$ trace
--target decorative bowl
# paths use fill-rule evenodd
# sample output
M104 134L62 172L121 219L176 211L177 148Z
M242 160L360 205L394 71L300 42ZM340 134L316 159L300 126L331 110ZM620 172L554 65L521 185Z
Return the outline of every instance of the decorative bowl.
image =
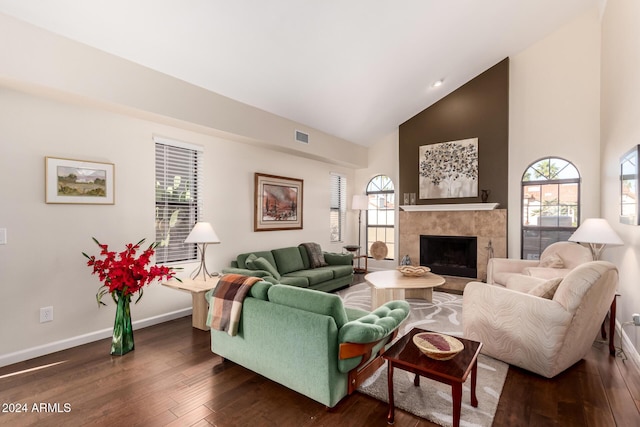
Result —
M414 277L418 277L423 276L430 272L430 268L425 266L417 266L406 265L397 267L397 270L405 276Z
M414 344L418 347L421 352L432 359L444 361L451 359L464 349L464 345L457 339L451 336L432 332L424 332L414 335L413 340Z

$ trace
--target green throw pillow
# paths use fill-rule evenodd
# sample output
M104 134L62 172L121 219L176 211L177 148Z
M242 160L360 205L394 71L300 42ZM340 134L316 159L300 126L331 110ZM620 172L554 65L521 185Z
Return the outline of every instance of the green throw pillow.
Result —
M257 257L256 255L252 253L247 257L245 261L245 265L248 269L253 270L257 270L260 268L258 268L254 265L254 261L258 258Z
M253 262L253 265L259 269L264 270L270 273L275 279L280 280L281 276L275 267L269 263L269 261L262 257L258 257L260 258L256 258Z

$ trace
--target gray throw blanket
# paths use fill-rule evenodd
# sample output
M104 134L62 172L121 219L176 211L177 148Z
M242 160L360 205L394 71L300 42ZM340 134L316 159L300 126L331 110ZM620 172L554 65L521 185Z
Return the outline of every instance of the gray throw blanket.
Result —
M320 245L316 243L309 242L307 243L302 243L301 246L305 247L308 255L310 264L310 268L315 268L329 265L326 262Z

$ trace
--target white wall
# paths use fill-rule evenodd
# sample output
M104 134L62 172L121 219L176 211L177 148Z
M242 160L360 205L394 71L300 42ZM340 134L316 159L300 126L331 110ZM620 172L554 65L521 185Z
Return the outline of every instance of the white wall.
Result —
M527 166L545 156L561 157L570 161L577 167L581 175L581 219L600 216L600 138L599 134L600 82L600 25L597 7L593 9L563 27L510 59L509 166L509 196L508 249L509 257L520 258L521 194L520 182Z
M211 221L222 243L207 250L209 269L220 270L240 252L296 245L304 241L317 241L327 250L342 251L342 244L329 243L329 173L337 172L347 176L349 194L353 192L354 168L366 165L367 149L160 74L0 15L0 108L0 171L1 185L0 228L7 228L8 244L0 246L0 366L110 335L115 309L114 305L98 309L94 297L100 283L87 266L81 252L97 253L92 236L116 249L142 238L154 241L154 134L204 146L204 220ZM53 205L44 203L44 156L115 163L115 205ZM304 179L304 230L253 232L253 183L255 171ZM155 284L146 288L142 301L131 309L135 328L190 313L190 295ZM39 308L54 306L54 322L39 324ZM308 147L292 140L295 128L312 133ZM191 272L195 265L185 265L184 274Z
M640 25L640 2L629 0L608 0L602 23L602 92L601 119L602 157L601 161L602 177L602 193L601 210L602 214L625 242L625 246L608 248L604 253L605 258L615 263L619 267L620 277L617 320L621 323L631 321L632 313L640 313L640 227L621 224L618 219L620 198L619 185L619 160L622 155L640 142ZM626 324L623 328L627 355L629 351L629 345L633 345L637 352L640 348L640 328Z
M349 182L353 181L353 171L347 168L281 153L247 144L226 140L92 108L68 104L0 87L0 126L2 130L0 149L0 170L3 180L3 205L0 211L0 227L8 230L8 245L0 245L0 273L1 353L5 355L110 329L113 321L115 305L98 309L94 296L99 286L98 278L91 276L81 252L98 253L91 236L117 249L143 238L154 241L154 147L152 136L156 134L204 146L204 219L212 223L222 243L211 247L208 252L210 270L218 270L227 265L239 252L295 245L303 241L316 241L326 249L340 251L342 246L329 243L329 174L333 171L345 174ZM44 156L49 156L115 163L115 205L54 205L44 203ZM253 233L253 172L277 174L304 179L304 230ZM141 302L132 308L134 320L147 319L190 308L190 295L155 284L148 287ZM54 306L54 322L39 324L39 307ZM195 265L185 265L185 273L191 272Z
M359 169L355 171L354 194L364 194L369 181L374 177L378 175L385 175L391 178L395 186L396 214L396 220L398 217L398 208L400 199L398 191L399 185L399 169L398 171L399 159L398 149L399 143L399 127L394 132L381 139L369 148L368 163L368 167ZM395 247L394 260L382 260L378 261L371 259L368 260L368 266L371 270L395 268L398 264L398 255L397 250L398 246L396 243ZM355 211L353 214L354 233L350 236L352 242L357 241L358 235L358 215ZM366 212L363 212L362 221L362 240L361 244L365 245L366 233L366 221L365 216ZM395 232L395 241L398 242L398 228L396 225Z

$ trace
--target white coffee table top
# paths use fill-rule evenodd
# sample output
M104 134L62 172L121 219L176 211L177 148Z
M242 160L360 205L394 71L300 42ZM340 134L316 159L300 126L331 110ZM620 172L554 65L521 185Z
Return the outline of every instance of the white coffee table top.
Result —
M415 277L404 276L398 270L385 270L367 274L363 279L376 288L401 289L412 289L433 288L444 284L445 280L443 277L429 272L425 276Z

